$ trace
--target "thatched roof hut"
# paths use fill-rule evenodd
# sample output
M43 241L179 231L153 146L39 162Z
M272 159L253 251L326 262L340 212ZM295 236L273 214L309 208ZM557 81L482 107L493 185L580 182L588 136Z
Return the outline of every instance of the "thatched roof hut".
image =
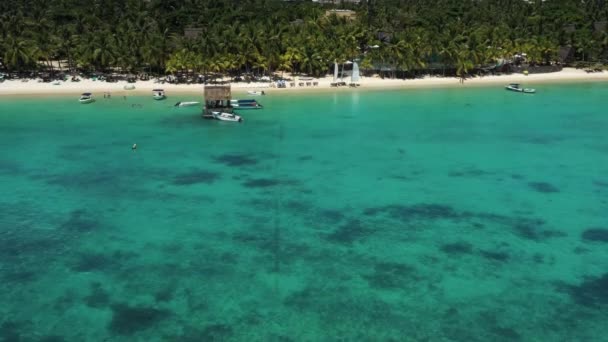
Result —
M232 108L230 103L231 97L231 87L228 83L228 85L205 85L204 92L205 110L203 114L206 115L208 110L226 112L232 112Z
M206 85L204 88L204 97L206 101L208 100L219 101L217 100L231 101L231 85Z

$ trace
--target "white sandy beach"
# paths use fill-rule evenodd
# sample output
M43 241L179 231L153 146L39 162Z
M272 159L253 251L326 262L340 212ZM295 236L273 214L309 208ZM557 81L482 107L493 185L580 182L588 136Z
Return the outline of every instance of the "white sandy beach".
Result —
M509 83L520 83L527 87L542 83L578 82L597 81L608 81L608 72L587 73L583 70L571 68L564 68L561 72L527 75L517 74L494 76L474 77L467 79L462 85L457 77L434 77L428 76L417 79L383 79L379 77L361 77L359 89L400 88L449 87L460 87L494 85L505 85ZM124 90L125 82L111 83L84 79L79 82L66 81L58 85L30 80L26 82L19 80L8 80L0 84L0 96L15 95L33 95L72 94L76 96L84 92L91 92L101 97L105 91L116 95L121 95L131 93L147 93L156 88L164 88L168 95L175 93L202 93L205 85L197 84L157 84L152 81L139 81L135 84L136 90ZM331 88L329 84L333 82L333 77L328 76L324 78L309 80L303 80L293 79L297 86L279 89L270 87L270 83L231 83L233 90L237 93L249 90L264 89L266 93L285 92L314 91L331 89L338 91L353 91L350 87ZM299 86L299 82L318 82L318 86ZM350 79L343 79L348 83Z

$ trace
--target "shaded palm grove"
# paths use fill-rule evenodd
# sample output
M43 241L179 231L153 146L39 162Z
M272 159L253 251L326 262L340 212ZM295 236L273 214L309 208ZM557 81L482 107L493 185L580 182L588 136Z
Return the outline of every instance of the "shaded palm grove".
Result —
M463 75L518 53L525 53L531 64L544 64L557 61L560 48L571 47L573 60L604 63L608 57L608 6L604 0L589 1L557 0L536 1L510 0L378 0L349 5L357 14L353 19L326 14L330 8L307 1L249 0L1 0L0 5L0 60L4 69L11 72L50 69L59 61L72 71L109 71L164 73L185 72L238 74L244 72L263 73L287 71L316 75L326 74L334 61L342 62L354 58L360 58L361 69L379 69L406 76L429 71ZM184 34L188 28L197 28L194 34Z

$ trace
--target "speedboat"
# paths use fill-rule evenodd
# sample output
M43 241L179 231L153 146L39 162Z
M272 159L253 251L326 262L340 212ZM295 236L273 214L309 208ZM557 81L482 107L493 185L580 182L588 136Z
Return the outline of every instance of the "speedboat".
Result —
M165 93L163 89L154 89L153 92L153 98L156 100L164 100L166 97Z
M93 97L92 93L83 93L79 99L79 102L82 104L87 104L91 103L95 101Z
M235 108L242 109L259 109L263 108L263 106L253 99L249 99L237 100L235 99L230 101L230 105Z
M535 89L529 88L523 88L519 85L521 84L513 83L505 87L506 89L506 90L524 93L535 93L536 91Z
M243 120L239 115L231 114L232 113L216 112L211 112L212 115L215 119L223 121L240 122L244 121Z
M199 104L200 104L200 102L194 101L180 101L175 104L175 107L186 107L195 106Z
M264 91L263 90L261 91L248 91L246 92L250 95L258 96L262 95L266 95Z

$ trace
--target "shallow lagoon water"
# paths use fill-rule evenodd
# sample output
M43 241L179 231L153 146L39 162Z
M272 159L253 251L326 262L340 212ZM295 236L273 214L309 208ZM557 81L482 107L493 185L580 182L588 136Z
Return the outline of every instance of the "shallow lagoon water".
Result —
M74 97L0 98L0 341L336 341L428 341L605 340L608 309L608 121L605 101L608 85L598 84L543 85L535 95L508 93L500 87L489 88L364 91L309 94L272 94L260 98L265 110L241 112L246 122L239 124L202 120L198 108L173 108L172 103L194 97L174 95L159 103L146 96L100 98L92 105L79 105Z

